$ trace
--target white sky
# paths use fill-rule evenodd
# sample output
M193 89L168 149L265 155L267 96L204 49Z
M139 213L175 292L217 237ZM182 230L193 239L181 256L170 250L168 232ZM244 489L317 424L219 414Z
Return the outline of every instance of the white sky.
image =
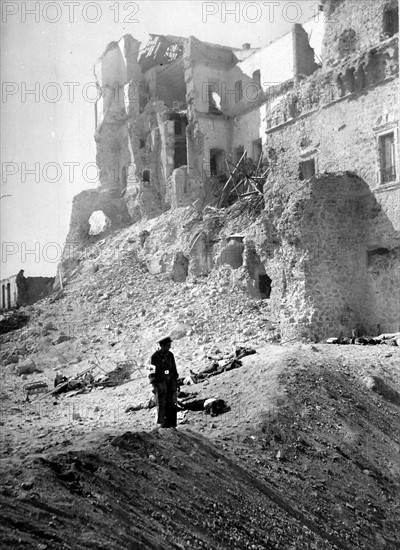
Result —
M8 277L23 268L26 276L54 276L68 229L72 198L84 189L97 186L95 180L94 104L93 65L108 43L127 33L146 43L148 33L196 36L200 40L239 47L247 41L254 47L263 46L290 30L294 22L303 22L317 13L317 0L274 0L256 2L145 1L44 1L10 1L2 0L2 25L1 79L2 83L1 128L2 177L0 194L2 255L0 266L0 278ZM33 172L36 163L39 173L38 182ZM36 89L37 95L26 92Z

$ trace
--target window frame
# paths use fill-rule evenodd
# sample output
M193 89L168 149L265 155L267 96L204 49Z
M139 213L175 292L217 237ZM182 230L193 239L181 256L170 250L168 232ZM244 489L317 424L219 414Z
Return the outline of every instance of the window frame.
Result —
M299 155L299 159L297 167L297 176L300 182L301 181L308 181L309 178L305 178L301 180L300 180L299 176L300 172L300 165L305 162L313 160L314 162L314 175L311 177L318 176L319 172L319 165L318 150L314 148L308 150L304 151Z
M397 2L397 4L393 2L388 4L385 8L383 14L383 34L390 38L394 36L399 33L399 7ZM397 31L396 28L396 21L397 23ZM389 27L393 26L393 28Z
M376 178L378 187L390 185L399 182L399 155L398 150L399 146L398 131L398 123L397 121L391 122L374 129L375 135L376 161ZM388 181L382 181L382 175L383 171L382 164L382 146L381 148L382 138L391 134L393 134L394 142L394 162L395 178Z
M235 102L238 103L242 100L243 96L243 83L241 79L235 82Z

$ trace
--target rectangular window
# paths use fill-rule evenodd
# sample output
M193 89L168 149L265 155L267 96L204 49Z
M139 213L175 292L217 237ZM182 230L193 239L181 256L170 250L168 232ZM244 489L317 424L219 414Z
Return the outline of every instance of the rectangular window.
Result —
M240 102L243 96L243 92L242 81L240 80L235 83L235 99L236 103Z
M176 136L181 136L182 134L182 124L180 120L175 120L174 123L174 127L175 125L174 131Z
M315 171L315 159L313 158L299 163L299 179L302 180L307 180L314 176L316 172Z
M379 137L380 166L380 181L382 184L397 180L396 179L395 152L395 145L394 132L386 134Z
M260 70L257 70L253 72L252 77L253 82L257 85L258 88L261 88L261 75Z
M398 5L386 8L384 15L384 33L389 37L390 37L399 32L399 14Z

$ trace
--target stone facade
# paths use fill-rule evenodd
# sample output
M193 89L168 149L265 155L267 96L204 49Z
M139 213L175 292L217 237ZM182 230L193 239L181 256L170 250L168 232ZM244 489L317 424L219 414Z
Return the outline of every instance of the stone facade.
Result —
M310 230L302 234L297 246L299 250L308 248L314 260L302 269L304 287L299 294L313 306L301 319L296 312L307 311L294 297L298 292L298 284L288 285L293 294L284 307L284 315L291 321L293 333L325 336L342 332L350 336L351 328L375 334L380 331L400 331L400 198L398 141L399 131L398 100L398 32L391 36L384 32L384 15L387 7L393 8L394 3L368 1L360 3L344 1L324 2L327 18L324 46L323 67L307 78L271 92L271 100L265 104L266 136L265 151L270 161L270 175L267 186L272 196L283 194L291 202L306 185L318 186L318 200L312 204L312 214L306 223ZM354 47L343 47L344 34L354 37ZM339 175L343 170L354 175L359 183ZM275 287L271 299L281 299L282 293ZM383 155L384 141L390 141L390 149ZM298 269L300 260L294 260L293 270ZM354 34L344 31L354 27ZM391 164L389 173L385 162Z

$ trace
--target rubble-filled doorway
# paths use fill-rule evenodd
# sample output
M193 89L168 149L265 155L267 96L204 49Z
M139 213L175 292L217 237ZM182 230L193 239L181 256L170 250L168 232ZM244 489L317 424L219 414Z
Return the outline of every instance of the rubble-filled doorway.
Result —
M210 176L217 176L225 175L226 171L225 166L225 152L220 149L210 149Z

